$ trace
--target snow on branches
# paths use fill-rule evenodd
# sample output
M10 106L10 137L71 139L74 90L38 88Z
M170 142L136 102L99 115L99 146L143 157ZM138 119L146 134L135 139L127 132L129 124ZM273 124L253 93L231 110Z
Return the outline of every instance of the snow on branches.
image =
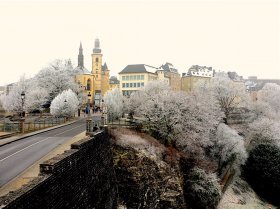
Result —
M74 78L74 71L71 64L68 59L64 61L62 60L56 60L52 62L48 66L42 69L35 77L38 86L48 91L49 97L49 101L50 101L60 93L65 90L70 89L77 93L79 88L78 84L75 83Z
M149 82L141 91L134 94L129 98L136 104L132 108L136 115L147 119L147 125L153 136L160 140L165 144L179 147L184 150L195 152L209 145L211 142L210 138L213 132L221 120L223 115L218 105L204 99L200 99L197 95L189 95L183 92L178 92L172 91L166 83L159 81Z
M104 97L104 101L107 106L108 110L108 113L110 117L113 117L110 119L115 119L121 117L121 116L123 112L123 97L119 89L116 88L112 90L107 92Z
M218 165L218 173L221 174L223 168L224 168L228 165L234 162L236 166L237 165L244 164L247 157L247 153L244 145L244 141L243 137L239 136L237 132L233 129L226 125L222 123L218 126L217 131L215 137L213 137L212 142L213 140L213 144L211 147L211 154L217 159Z
M236 109L240 107L247 107L249 99L249 95L246 91L245 86L243 82L232 81L229 77L223 76L216 76L218 77L213 77L209 82L201 81L196 84L195 91L198 95L205 97L213 96L216 101L225 114L226 119L228 119L230 114L231 113Z
M50 109L51 114L55 116L59 116L70 117L78 110L79 102L77 98L77 95L70 89L64 91L55 97L51 104Z

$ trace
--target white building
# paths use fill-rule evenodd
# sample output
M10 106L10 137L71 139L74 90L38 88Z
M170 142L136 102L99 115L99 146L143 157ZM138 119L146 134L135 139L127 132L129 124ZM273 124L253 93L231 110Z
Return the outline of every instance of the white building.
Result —
M120 83L120 90L122 94L127 96L134 92L138 91L140 88L146 86L149 81L158 80L162 80L169 84L170 84L170 77L166 76L163 69L161 69L151 66L144 64L135 64L133 65L128 65L119 73Z
M214 75L215 71L211 68L213 67L200 66L198 65L195 65L191 66L186 74L183 74L183 76L191 76L208 77L214 77Z

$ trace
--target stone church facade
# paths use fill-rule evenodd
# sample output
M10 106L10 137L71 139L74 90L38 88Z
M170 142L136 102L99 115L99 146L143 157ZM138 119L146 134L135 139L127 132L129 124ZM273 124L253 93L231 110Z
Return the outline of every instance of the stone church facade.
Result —
M109 70L106 63L102 64L103 55L101 51L99 39L95 39L95 46L91 55L92 59L92 64L91 71L84 67L84 60L82 44L80 43L78 58L78 66L74 69L77 73L75 77L76 81L83 90L86 95L85 103L89 103L94 106L99 107L101 106L102 98L105 94L110 88L109 83Z

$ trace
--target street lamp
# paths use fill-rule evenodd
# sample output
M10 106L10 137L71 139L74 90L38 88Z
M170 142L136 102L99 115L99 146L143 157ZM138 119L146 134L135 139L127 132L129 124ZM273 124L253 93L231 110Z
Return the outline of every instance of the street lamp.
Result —
M68 112L67 107L67 101L65 98L64 103L64 109L65 113L64 118L64 122L68 121L67 120L67 110Z
M23 117L23 108L25 97L25 93L23 90L21 94L22 105L21 118Z
M90 103L91 95L89 91L87 97L88 95L88 101L87 105L88 109L88 116L90 116Z

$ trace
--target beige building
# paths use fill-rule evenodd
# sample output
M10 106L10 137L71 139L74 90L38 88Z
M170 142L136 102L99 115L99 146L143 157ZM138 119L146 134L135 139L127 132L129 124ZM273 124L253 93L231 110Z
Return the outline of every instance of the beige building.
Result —
M182 91L190 92L191 91L194 89L196 83L199 81L203 80L210 81L211 78L210 77L194 76L183 76L181 79L181 87Z
M120 81L120 91L121 91L123 95L128 96L132 93L137 91L142 87L146 86L148 82L156 80L162 80L169 84L170 86L170 79L167 75L166 77L164 70L144 64L137 64L133 65L128 65L119 73Z
M202 66L194 65L190 67L187 73L183 73L181 80L181 90L184 91L189 92L193 90L196 83L201 80L208 81L213 77L215 72L214 71L211 67Z
M106 63L105 62L102 66L102 61L103 55L101 52L99 39L96 39L95 42L95 47L94 47L92 55L91 54L92 59L92 63L91 72L84 67L84 61L82 44L80 44L78 59L78 65L75 69L77 73L75 77L76 82L78 83L83 90L86 95L91 95L91 97L88 101L88 96L85 100L85 103L89 102L92 105L98 106L100 107L102 99L102 98L105 94L110 88L109 83L109 71Z
M111 90L117 88L119 89L120 87L120 83L116 76L111 76L109 80L110 91Z
M181 77L176 68L174 68L172 64L167 62L168 63L166 63L159 68L165 71L164 72L165 76L169 77L170 79L170 85L172 89L172 90L179 91L181 90Z

